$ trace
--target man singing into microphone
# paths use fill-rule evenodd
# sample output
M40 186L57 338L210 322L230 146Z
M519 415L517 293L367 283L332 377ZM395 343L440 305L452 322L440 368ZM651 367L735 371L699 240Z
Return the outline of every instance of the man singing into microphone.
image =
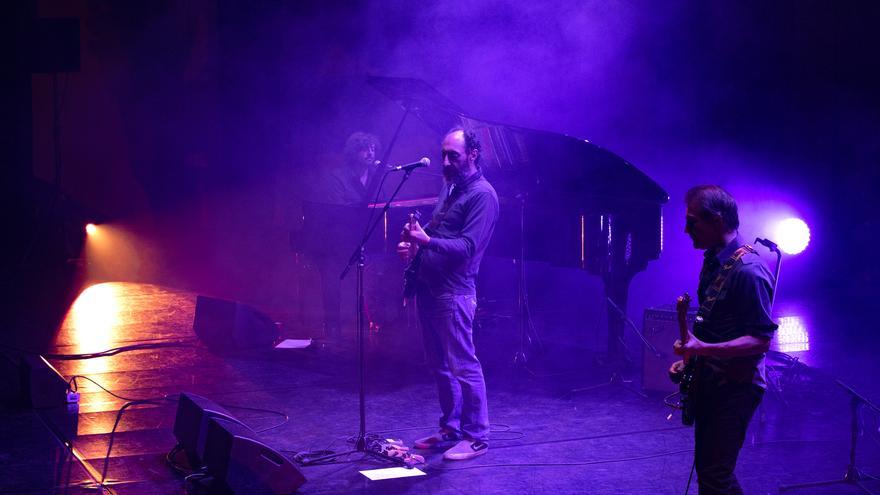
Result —
M446 460L468 460L487 452L489 426L486 388L481 365L475 354L473 338L473 322L476 306L475 283L481 261L494 230L499 215L499 203L495 190L483 176L479 166L480 144L473 132L454 127L442 140L442 160L445 183L430 222L424 230L417 222L405 226L397 252L407 262L415 255L414 270L415 294L428 365L437 382L441 414L438 433L415 441L415 448L436 449L451 447L443 454Z

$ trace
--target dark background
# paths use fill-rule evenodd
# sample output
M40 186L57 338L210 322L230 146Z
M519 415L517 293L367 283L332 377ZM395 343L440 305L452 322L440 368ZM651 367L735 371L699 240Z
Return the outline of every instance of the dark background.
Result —
M6 59L11 67L5 86L3 128L11 234L5 237L14 276L6 278L12 310L23 316L8 331L45 325L45 306L63 306L65 287L83 277L144 281L198 290L284 309L294 298L288 232L300 224L299 202L314 171L337 158L344 139L353 130L368 130L386 143L403 111L364 83L367 75L423 78L474 117L583 137L619 154L659 182L672 196L664 211L664 255L634 280L629 313L637 320L645 307L665 303L685 289L694 289L701 256L683 233L683 192L696 183L719 183L739 200L745 239L770 235L769 221L798 215L809 223L813 237L806 252L786 259L780 290L781 302L822 300L849 311L865 309L877 288L875 196L878 188L880 81L877 68L879 6L874 2L788 1L769 2L537 1L441 1L259 2L220 0L118 2L45 0L4 6ZM36 46L30 34L37 18L71 17L79 20L80 63L77 72L31 74ZM585 273L551 273L534 266L533 299L546 306L561 298L593 300L598 283ZM439 136L414 119L408 121L389 161L406 163L424 155L437 159ZM85 220L98 220L114 233L113 242L81 252L77 238ZM435 194L438 178L426 174L411 183L406 193L410 198ZM505 281L504 262L496 260L483 274ZM53 138L53 97L57 98L58 139Z

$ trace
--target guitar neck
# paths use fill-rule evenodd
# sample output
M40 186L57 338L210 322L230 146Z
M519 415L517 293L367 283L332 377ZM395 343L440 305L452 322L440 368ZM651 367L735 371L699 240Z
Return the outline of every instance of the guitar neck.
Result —
M689 295L686 292L684 295L678 298L676 305L677 318L679 327L680 339L683 343L688 341L689 335L689 331L687 321L687 316L691 300Z
M689 338L689 333L687 323L686 316L684 317L680 317L678 322L679 326L680 340L683 342L687 342Z

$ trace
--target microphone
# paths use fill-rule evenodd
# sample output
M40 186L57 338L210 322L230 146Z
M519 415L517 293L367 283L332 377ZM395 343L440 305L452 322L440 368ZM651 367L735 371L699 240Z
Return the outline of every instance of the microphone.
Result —
M424 167L428 167L430 164L430 159L426 157L422 157L419 161L403 165L392 167L391 166L390 171L401 171L410 172L418 168Z
M763 245L768 248L771 252L778 252L778 245L772 241L768 239L757 238L756 237L755 242Z

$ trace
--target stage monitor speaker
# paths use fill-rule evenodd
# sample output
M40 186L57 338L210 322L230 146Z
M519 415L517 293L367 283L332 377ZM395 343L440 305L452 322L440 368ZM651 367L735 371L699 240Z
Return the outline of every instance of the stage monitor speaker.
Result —
M3 397L5 402L18 407L40 409L60 407L67 408L67 399L68 381L42 356L25 354L18 356L3 354L0 358L0 371L7 379L3 388Z
M239 422L225 408L206 398L191 393L180 393L173 429L173 433L181 447L185 452L192 467L197 468L204 465L205 449L209 419L216 417L223 418L231 422Z
M247 349L266 348L271 348L279 336L279 331L277 326L269 317L253 308L242 303L198 295L193 327L196 334L205 344L210 349L217 352L224 352Z
M214 478L211 488L211 493L219 494L252 495L272 495L289 494L295 492L306 480L291 460L257 440L253 431L242 424L217 417L209 419L208 432L205 448L205 463L209 474Z
M642 389L649 391L657 391L671 393L678 390L678 386L669 379L668 372L669 366L681 358L672 352L672 347L679 334L676 311L671 308L647 308L644 313L643 336L661 353L660 358L647 350L643 351L642 370ZM687 315L688 327L692 327L696 312L691 310Z

